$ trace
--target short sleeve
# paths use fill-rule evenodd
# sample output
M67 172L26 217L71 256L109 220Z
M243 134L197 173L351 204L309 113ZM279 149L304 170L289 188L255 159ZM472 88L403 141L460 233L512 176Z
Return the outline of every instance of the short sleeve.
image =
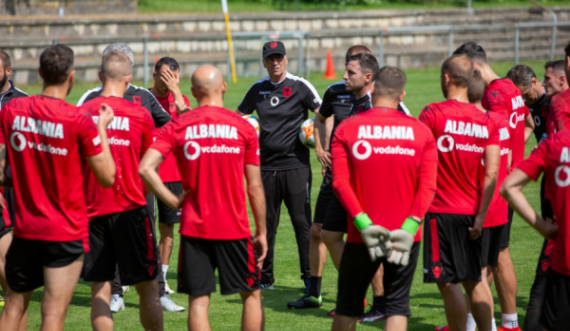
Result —
M245 126L246 147L245 152L244 163L259 166L260 164L259 140L257 134L254 128L248 123Z
M433 107L434 106L429 105L425 107L424 108L419 116L419 120L426 125L431 132L435 135L436 123L435 113Z
M142 119L144 120L142 134L142 142L141 157L148 150L153 143L154 141L155 127L154 122L150 116L151 115L145 114L144 118Z
M301 85L299 86L303 86L304 92L304 96L302 100L304 107L312 111L313 111L321 106L322 101L316 90L312 84L306 80L305 79L301 79Z
M156 127L161 127L170 122L172 118L170 114L162 107L158 101L152 94L152 93L146 90L142 90L144 94L145 98L143 100L142 105L151 112Z
M323 97L321 106L319 110L319 114L326 118L327 118L333 115L333 111L332 102L334 101L332 92L331 91L331 87L329 87L326 91Z
M255 96L256 87L255 89L256 84L254 84L248 91L245 96L244 98L238 107L238 109L241 113L246 114L252 114L254 110L256 110L257 106L256 104L254 94Z
M487 89L484 94L483 100L483 104L484 108L491 112L495 112L507 119L509 118L510 108L509 108L504 95L500 90Z
M161 129L159 129L155 142L149 147L156 150L162 154L165 159L173 151L174 147L173 138L173 130L174 122L170 122Z
M499 128L495 121L490 117L489 118L489 126L488 124L489 132L489 138L485 146L498 145L499 147L500 143L500 133Z
M84 157L90 157L102 153L101 140L99 135L95 124L93 120L90 116L84 115L80 115L79 120L77 124L76 130L78 137L79 144L81 148Z
M541 173L545 171L548 156L548 152L549 146L552 140L552 137L548 137L547 139L543 140L531 154L528 158L519 164L518 169L519 169L529 176L532 180L537 181Z

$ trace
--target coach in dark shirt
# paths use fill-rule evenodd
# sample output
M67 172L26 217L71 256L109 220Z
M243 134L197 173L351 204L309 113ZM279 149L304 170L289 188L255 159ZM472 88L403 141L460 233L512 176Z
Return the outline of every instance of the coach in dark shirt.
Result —
M308 110L318 112L321 100L315 88L305 79L289 74L286 69L287 59L284 44L279 41L269 41L263 47L263 63L270 76L255 83L249 90L238 108L238 113L242 115L251 114L256 110L260 121L260 151L262 178L265 191L267 210L267 230L268 252L263 266L261 282L262 289L271 288L275 280L273 272L275 238L279 221L280 208L283 201L287 207L295 231L302 274L307 289L310 282L309 251L311 218L310 195L312 177L311 174L309 149L301 143L298 136L299 128L308 117Z

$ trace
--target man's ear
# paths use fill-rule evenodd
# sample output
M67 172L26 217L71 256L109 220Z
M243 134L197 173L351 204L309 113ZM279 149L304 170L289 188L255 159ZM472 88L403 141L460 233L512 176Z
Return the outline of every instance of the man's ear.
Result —
M403 91L399 98L399 101L402 102L403 102L404 99L406 95L406 91Z
M12 69L12 67L10 66L8 66L5 71L5 74L9 76L10 76Z
M221 88L222 94L225 94L227 88L227 84L224 80L222 83L222 90Z
M70 84L73 84L74 82L75 73L75 69L73 70L69 73L68 80Z
M102 82L100 83L104 83L104 76L102 72L100 70L98 74L99 80Z

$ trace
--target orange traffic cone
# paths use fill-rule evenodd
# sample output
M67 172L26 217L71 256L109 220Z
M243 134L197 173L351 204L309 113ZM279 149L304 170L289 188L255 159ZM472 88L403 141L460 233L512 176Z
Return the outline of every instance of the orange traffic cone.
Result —
M326 70L325 74L324 79L335 79L337 78L335 73L334 68L331 51L328 51L327 54L327 63Z

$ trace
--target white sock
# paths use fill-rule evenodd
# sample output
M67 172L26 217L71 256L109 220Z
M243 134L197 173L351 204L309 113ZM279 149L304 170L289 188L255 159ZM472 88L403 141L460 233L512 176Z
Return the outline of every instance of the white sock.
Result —
M468 313L467 316L467 318L466 331L475 331L477 325L472 314Z
M518 317L517 313L513 313L515 314L502 314L502 326L508 328L514 328L518 327Z
M492 330L490 331L497 331L496 322L494 317L492 320Z
M167 278L167 273L169 266L170 265L164 265L163 263L162 268L164 278L165 282Z

